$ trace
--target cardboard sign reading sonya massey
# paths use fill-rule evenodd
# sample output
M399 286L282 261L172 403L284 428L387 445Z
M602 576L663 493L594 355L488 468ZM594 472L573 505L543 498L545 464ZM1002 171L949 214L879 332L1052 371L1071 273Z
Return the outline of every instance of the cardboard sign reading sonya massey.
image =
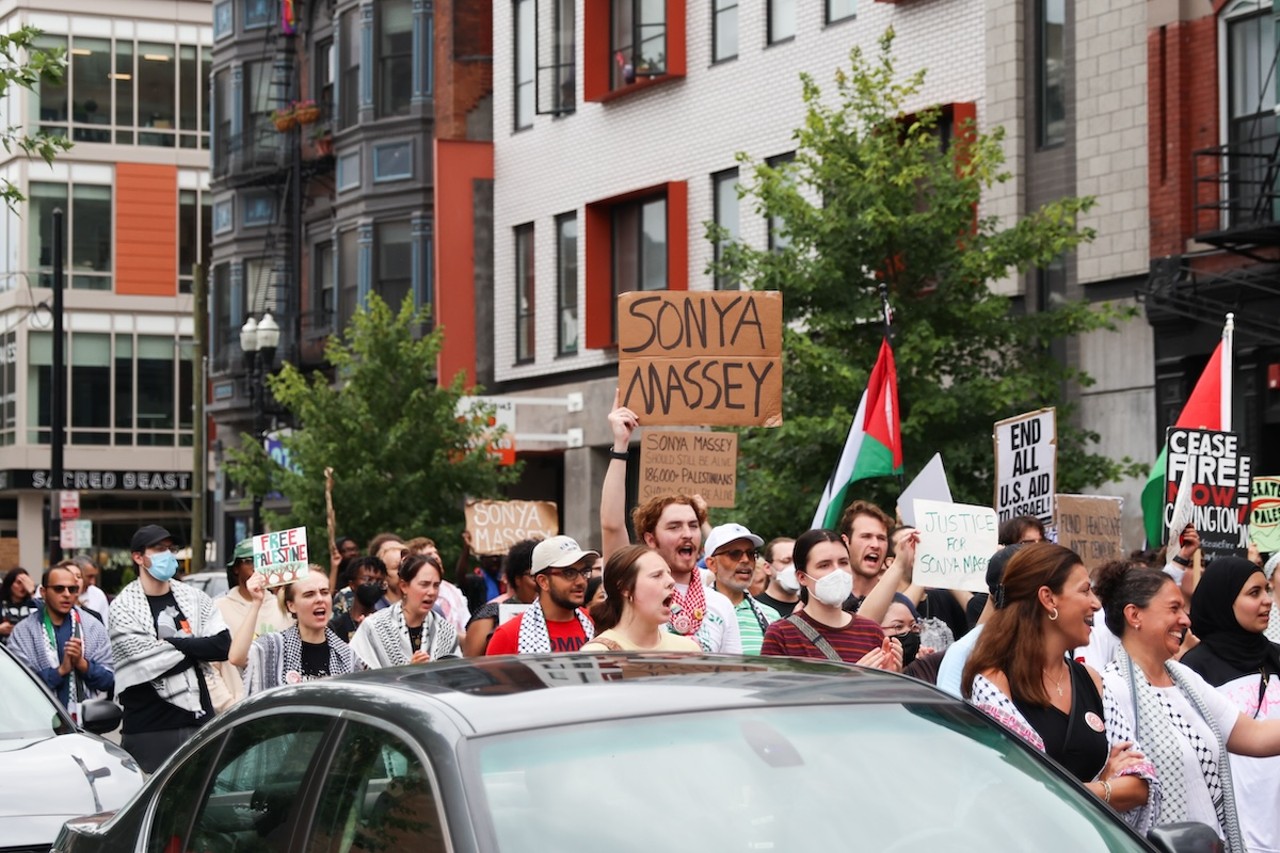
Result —
M255 572L264 576L267 587L272 588L285 585L300 580L309 574L307 532L305 527L297 527L253 536L253 556Z
M913 573L913 581L927 588L941 588L985 592L987 565L991 557L1000 547L998 543L998 522L996 512L988 507L915 499L914 508L917 527L920 535Z
M472 552L480 556L506 554L512 544L530 538L548 538L559 534L558 506L554 503L543 501L471 501L465 507L465 527L470 536Z
M736 499L737 433L646 430L641 438L640 473L638 500L641 504L652 497L675 492L701 495L712 507L734 507Z
M1122 527L1121 521L1123 501L1120 497L1071 495L1056 495L1056 513L1057 543L1070 549L1080 556L1086 567L1091 570L1108 561L1123 558Z
M1190 521L1199 533L1202 551L1208 556L1242 555L1247 547L1246 526L1251 490L1251 457L1240 453L1238 435L1228 432L1175 428L1168 429L1165 493L1164 528L1169 529L1182 482L1190 487Z
M1053 499L1056 486L1056 411L1051 407L1001 421L995 424L996 489L995 505L1001 523L1015 516L1033 515L1048 527L1053 524L1054 504Z
M619 386L623 404L637 413L642 425L715 426L719 425L778 426L782 421L782 300L779 292L726 291L700 292L627 292L618 297Z

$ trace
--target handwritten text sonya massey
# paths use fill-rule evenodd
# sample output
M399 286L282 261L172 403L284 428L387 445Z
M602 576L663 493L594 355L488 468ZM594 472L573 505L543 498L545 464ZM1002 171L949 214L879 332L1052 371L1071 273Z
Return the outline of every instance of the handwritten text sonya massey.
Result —
M780 425L782 372L781 363L782 330L781 295L775 292L666 292L656 293L627 293L619 296L619 382L623 404L636 411L644 424L721 425Z

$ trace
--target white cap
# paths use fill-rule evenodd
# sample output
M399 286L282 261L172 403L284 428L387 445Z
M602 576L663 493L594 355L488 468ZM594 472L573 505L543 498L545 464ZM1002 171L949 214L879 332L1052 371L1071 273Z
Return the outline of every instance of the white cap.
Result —
M742 539L750 541L754 547L759 548L764 544L762 538L756 535L743 525L735 523L728 523L713 528L708 535L705 544L705 553L707 557L714 555L720 548L734 541Z
M561 568L571 566L588 557L594 559L600 556L596 551L581 549L578 543L571 537L560 535L539 542L533 550L532 559L531 574L535 574L550 568Z

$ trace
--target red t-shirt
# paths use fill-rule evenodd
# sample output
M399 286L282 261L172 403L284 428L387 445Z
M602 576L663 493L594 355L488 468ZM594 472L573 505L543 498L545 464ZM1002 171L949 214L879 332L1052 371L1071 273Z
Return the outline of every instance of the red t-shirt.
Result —
M579 619L575 617L567 621L558 621L546 620L551 650L556 653L577 651L588 641ZM517 654L518 648L520 625L524 614L522 613L495 629L485 653L487 655Z

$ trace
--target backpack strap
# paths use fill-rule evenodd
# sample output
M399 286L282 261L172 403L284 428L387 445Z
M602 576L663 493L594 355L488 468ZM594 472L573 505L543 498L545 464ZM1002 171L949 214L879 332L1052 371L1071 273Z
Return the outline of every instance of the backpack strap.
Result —
M815 628L806 621L798 614L793 614L786 619L795 627L830 661L842 661L842 659L826 639L819 634Z
M598 643L604 646L609 650L614 652L623 651L623 647L614 640L610 638L597 636L590 642Z

